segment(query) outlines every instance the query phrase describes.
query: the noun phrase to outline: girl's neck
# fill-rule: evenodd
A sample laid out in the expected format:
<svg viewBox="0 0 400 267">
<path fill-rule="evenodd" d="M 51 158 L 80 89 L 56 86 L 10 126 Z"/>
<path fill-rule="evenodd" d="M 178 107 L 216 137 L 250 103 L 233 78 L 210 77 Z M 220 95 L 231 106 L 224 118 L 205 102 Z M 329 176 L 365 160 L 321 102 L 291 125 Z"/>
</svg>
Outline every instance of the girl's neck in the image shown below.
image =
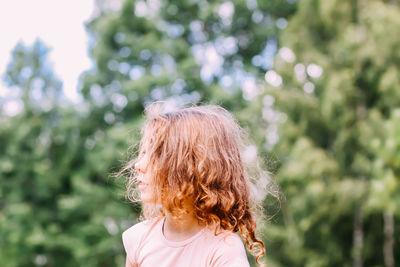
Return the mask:
<svg viewBox="0 0 400 267">
<path fill-rule="evenodd" d="M 170 213 L 166 212 L 165 215 L 165 219 L 163 227 L 163 231 L 164 237 L 168 240 L 177 242 L 185 240 L 193 236 L 204 228 L 202 225 L 200 225 L 195 217 L 191 215 L 184 216 L 177 218 L 172 216 Z"/>
</svg>

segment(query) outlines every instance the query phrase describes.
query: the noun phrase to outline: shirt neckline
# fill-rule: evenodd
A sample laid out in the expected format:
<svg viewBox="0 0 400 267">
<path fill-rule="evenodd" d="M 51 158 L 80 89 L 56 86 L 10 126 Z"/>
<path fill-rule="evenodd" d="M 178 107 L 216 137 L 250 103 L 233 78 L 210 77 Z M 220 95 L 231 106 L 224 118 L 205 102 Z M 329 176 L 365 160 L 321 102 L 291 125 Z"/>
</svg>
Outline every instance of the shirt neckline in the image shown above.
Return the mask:
<svg viewBox="0 0 400 267">
<path fill-rule="evenodd" d="M 162 231 L 164 223 L 166 218 L 164 217 L 160 222 L 158 226 L 158 233 L 161 239 L 167 246 L 174 247 L 182 247 L 187 245 L 192 242 L 200 236 L 202 235 L 205 230 L 205 228 L 204 228 L 192 236 L 187 239 L 180 241 L 170 241 L 166 239 Z"/>
</svg>

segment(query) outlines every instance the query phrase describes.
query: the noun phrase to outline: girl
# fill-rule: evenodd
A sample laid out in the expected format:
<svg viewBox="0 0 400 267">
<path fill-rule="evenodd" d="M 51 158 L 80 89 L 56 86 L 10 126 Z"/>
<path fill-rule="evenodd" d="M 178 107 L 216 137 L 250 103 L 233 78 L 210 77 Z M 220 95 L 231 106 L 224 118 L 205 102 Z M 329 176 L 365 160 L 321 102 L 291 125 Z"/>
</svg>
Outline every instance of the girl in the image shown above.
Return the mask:
<svg viewBox="0 0 400 267">
<path fill-rule="evenodd" d="M 146 110 L 147 120 L 143 129 L 138 158 L 129 162 L 123 170 L 131 172 L 128 187 L 128 197 L 134 201 L 138 200 L 131 194 L 139 188 L 144 217 L 148 219 L 133 226 L 124 232 L 122 236 L 124 247 L 126 251 L 126 267 L 138 266 L 143 267 L 179 267 L 183 266 L 204 267 L 208 266 L 219 267 L 244 267 L 249 266 L 243 243 L 237 233 L 244 238 L 246 244 L 260 266 L 259 258 L 265 253 L 263 242 L 255 236 L 256 225 L 254 216 L 250 209 L 250 184 L 240 151 L 242 147 L 242 130 L 228 111 L 218 106 L 205 106 L 191 107 L 171 112 L 160 112 L 160 104 L 152 104 Z"/>
</svg>

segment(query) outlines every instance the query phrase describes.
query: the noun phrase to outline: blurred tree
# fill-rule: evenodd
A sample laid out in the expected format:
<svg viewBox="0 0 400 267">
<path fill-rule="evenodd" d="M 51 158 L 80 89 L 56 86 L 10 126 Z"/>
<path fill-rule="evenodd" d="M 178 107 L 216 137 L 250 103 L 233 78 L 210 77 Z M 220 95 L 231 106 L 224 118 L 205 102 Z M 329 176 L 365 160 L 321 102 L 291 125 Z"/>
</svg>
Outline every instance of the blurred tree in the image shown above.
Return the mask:
<svg viewBox="0 0 400 267">
<path fill-rule="evenodd" d="M 289 21 L 288 28 L 281 34 L 281 45 L 274 63 L 274 69 L 267 72 L 265 78 L 268 84 L 265 94 L 260 100 L 264 117 L 273 127 L 267 130 L 267 145 L 276 141 L 278 136 L 281 140 L 273 148 L 281 160 L 278 175 L 280 184 L 287 199 L 283 204 L 282 216 L 275 225 L 268 226 L 267 234 L 271 239 L 270 254 L 277 266 L 393 266 L 400 261 L 399 245 L 400 161 L 399 108 L 400 104 L 399 71 L 400 58 L 398 52 L 400 41 L 397 35 L 400 24 L 400 7 L 397 1 L 301 0 L 298 4 L 299 10 Z"/>
<path fill-rule="evenodd" d="M 60 81 L 53 73 L 47 59 L 48 50 L 40 41 L 36 41 L 30 48 L 19 43 L 14 50 L 4 78 L 10 87 L 8 96 L 1 100 L 3 106 L 0 120 L 0 266 L 30 266 L 34 265 L 55 266 L 115 266 L 123 261 L 119 227 L 126 227 L 131 209 L 122 203 L 122 190 L 118 191 L 118 184 L 108 182 L 108 174 L 112 165 L 117 163 L 121 153 L 126 149 L 125 130 L 119 127 L 104 131 L 88 131 L 84 102 L 76 107 L 60 103 L 63 98 Z"/>
<path fill-rule="evenodd" d="M 204 101 L 222 103 L 232 109 L 248 104 L 243 99 L 242 94 L 248 100 L 257 95 L 255 81 L 261 77 L 270 66 L 276 44 L 279 27 L 285 27 L 286 18 L 295 12 L 296 5 L 291 1 L 259 1 L 255 0 L 239 1 L 129 1 L 113 1 L 114 5 L 110 5 L 111 1 L 99 1 L 98 16 L 87 24 L 92 38 L 92 56 L 96 64 L 94 69 L 86 73 L 83 77 L 82 93 L 86 99 L 98 108 L 98 112 L 115 122 L 122 121 L 142 112 L 144 104 L 149 101 L 168 100 L 173 104 L 181 104 Z M 116 3 L 121 3 L 121 9 L 114 11 Z"/>
<path fill-rule="evenodd" d="M 19 95 L 23 103 L 26 111 L 39 112 L 45 110 L 49 110 L 57 105 L 62 95 L 62 83 L 54 74 L 50 65 L 46 60 L 49 50 L 40 40 L 36 40 L 32 47 L 26 47 L 22 42 L 18 43 L 12 52 L 12 59 L 7 68 L 4 78 L 6 85 L 11 88 L 12 96 Z"/>
</svg>

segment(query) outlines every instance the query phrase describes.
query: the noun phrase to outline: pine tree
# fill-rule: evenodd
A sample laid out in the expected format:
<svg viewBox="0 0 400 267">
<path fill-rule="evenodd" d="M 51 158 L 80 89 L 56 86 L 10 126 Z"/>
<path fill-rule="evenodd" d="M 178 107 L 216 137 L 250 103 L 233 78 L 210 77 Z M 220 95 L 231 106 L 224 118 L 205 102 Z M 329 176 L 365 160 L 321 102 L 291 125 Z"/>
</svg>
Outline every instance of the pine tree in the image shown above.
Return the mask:
<svg viewBox="0 0 400 267">
<path fill-rule="evenodd" d="M 4 78 L 5 84 L 13 90 L 13 95 L 19 94 L 26 111 L 40 112 L 49 110 L 57 105 L 62 96 L 62 83 L 55 75 L 52 70 L 52 67 L 47 60 L 47 57 L 50 50 L 39 40 L 36 40 L 32 47 L 27 47 L 22 42 L 18 43 L 12 52 L 12 58 L 7 68 Z"/>
</svg>

